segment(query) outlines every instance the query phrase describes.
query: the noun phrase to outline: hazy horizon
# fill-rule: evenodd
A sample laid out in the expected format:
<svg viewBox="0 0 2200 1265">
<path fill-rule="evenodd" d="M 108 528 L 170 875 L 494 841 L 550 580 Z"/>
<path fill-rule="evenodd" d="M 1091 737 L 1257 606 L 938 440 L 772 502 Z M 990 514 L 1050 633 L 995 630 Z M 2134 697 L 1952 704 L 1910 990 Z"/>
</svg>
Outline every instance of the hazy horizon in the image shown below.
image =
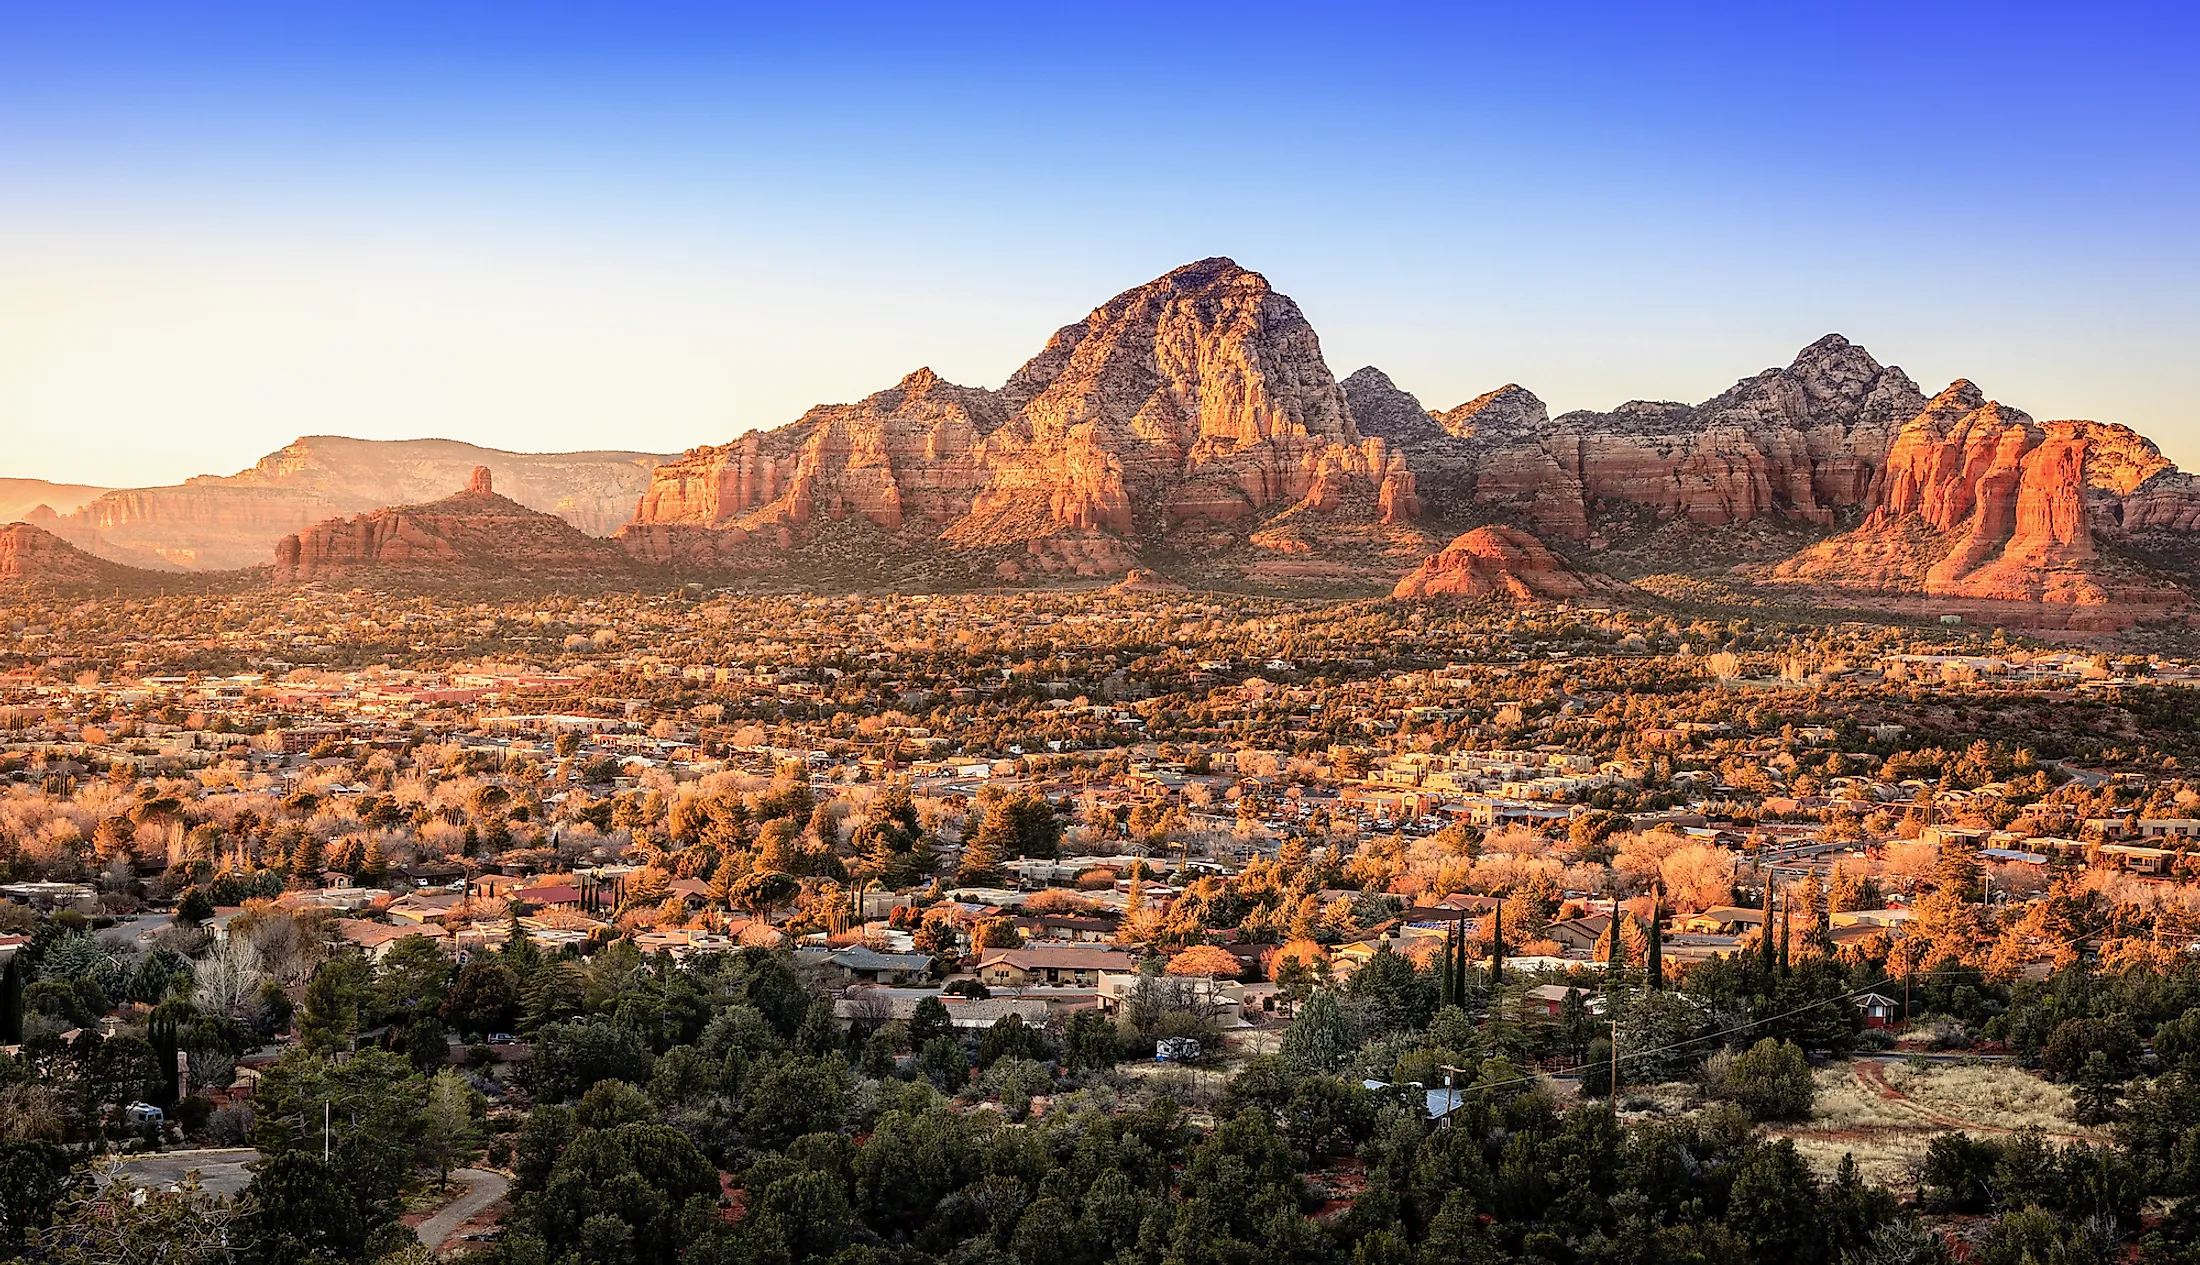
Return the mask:
<svg viewBox="0 0 2200 1265">
<path fill-rule="evenodd" d="M 2195 148 L 2191 17 L 2162 8 L 1876 7 L 1829 16 L 1710 4 L 1672 12 L 1465 13 L 1423 6 L 1083 13 L 571 9 L 549 21 L 513 6 L 297 12 L 248 5 L 186 16 L 153 8 L 11 12 L 0 75 L 0 409 L 12 442 L 0 475 L 129 487 L 237 471 L 302 434 L 451 439 L 514 451 L 679 450 L 790 422 L 812 404 L 859 399 L 923 365 L 966 385 L 996 386 L 1055 330 L 1120 291 L 1203 255 L 1229 254 L 1302 304 L 1338 377 L 1371 363 L 1435 408 L 1517 381 L 1561 412 L 1642 398 L 1699 401 L 1837 331 L 1934 391 L 1956 376 L 2039 418 L 2087 417 L 2132 425 L 2185 465 L 2200 464 Z"/>
</svg>

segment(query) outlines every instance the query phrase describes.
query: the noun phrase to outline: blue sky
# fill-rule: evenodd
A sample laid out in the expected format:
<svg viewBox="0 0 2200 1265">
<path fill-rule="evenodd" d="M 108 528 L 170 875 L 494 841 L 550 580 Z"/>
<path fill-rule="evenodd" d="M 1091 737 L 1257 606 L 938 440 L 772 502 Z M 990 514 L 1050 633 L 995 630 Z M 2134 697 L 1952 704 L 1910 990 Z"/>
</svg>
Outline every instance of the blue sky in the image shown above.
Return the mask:
<svg viewBox="0 0 2200 1265">
<path fill-rule="evenodd" d="M 836 6 L 824 8 L 467 5 L 53 6 L 0 1 L 0 427 L 11 436 L 0 473 L 123 485 L 236 469 L 297 434 L 446 435 L 504 447 L 677 449 L 788 421 L 810 403 L 858 398 L 923 363 L 958 381 L 994 385 L 1064 324 L 1116 292 L 1193 258 L 1229 254 L 1301 301 L 1339 375 L 1373 362 L 1435 407 L 1517 380 L 1563 410 L 1645 397 L 1697 400 L 1837 329 L 1936 388 L 1957 375 L 2038 416 L 2123 420 L 2200 466 L 2200 214 L 2200 21 L 2172 5 Z"/>
</svg>

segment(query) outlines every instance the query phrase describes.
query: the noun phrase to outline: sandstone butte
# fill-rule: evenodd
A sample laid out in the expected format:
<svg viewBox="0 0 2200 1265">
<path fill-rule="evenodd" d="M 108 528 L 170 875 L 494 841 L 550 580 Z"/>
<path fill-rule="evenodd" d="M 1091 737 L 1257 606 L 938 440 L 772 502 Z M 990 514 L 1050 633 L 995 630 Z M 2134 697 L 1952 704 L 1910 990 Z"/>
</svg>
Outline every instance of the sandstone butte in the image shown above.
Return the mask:
<svg viewBox="0 0 2200 1265">
<path fill-rule="evenodd" d="M 398 583 L 427 587 L 563 589 L 616 587 L 640 582 L 636 567 L 615 544 L 585 534 L 560 517 L 534 510 L 496 493 L 489 468 L 475 467 L 463 491 L 430 503 L 386 508 L 348 518 L 334 518 L 284 538 L 276 547 L 273 580 L 278 587 L 318 581 L 340 585 Z"/>
<path fill-rule="evenodd" d="M 1568 600 L 1624 591 L 1628 587 L 1607 577 L 1579 571 L 1527 531 L 1507 526 L 1484 526 L 1465 532 L 1398 582 L 1391 595 L 1400 599 L 1453 598 L 1467 600 L 1493 598 L 1519 603 Z"/>
<path fill-rule="evenodd" d="M 1873 485 L 1862 522 L 1769 569 L 1768 580 L 1866 592 L 2115 609 L 2111 623 L 2180 605 L 2190 598 L 2171 578 L 2139 561 L 2200 527 L 2200 491 L 2147 440 L 2124 427 L 2088 421 L 2036 422 L 2020 411 L 1986 399 L 1972 383 L 1958 380 L 1937 396 L 1900 430 Z"/>
<path fill-rule="evenodd" d="M 200 475 L 175 486 L 104 491 L 65 513 L 38 515 L 38 524 L 101 557 L 151 569 L 206 570 L 265 565 L 274 542 L 329 518 L 427 500 L 461 483 L 475 466 L 490 466 L 518 503 L 562 517 L 586 533 L 608 537 L 628 520 L 661 455 L 615 451 L 547 454 L 511 453 L 444 439 L 382 441 L 307 435 L 234 475 Z"/>
</svg>

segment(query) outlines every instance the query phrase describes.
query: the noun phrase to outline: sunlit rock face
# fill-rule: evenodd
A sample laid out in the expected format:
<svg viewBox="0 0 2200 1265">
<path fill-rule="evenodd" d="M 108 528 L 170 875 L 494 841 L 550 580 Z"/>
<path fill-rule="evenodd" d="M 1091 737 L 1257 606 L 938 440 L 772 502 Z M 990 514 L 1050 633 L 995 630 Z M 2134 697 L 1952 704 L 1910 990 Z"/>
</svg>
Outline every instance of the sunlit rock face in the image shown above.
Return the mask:
<svg viewBox="0 0 2200 1265">
<path fill-rule="evenodd" d="M 124 566 L 92 555 L 42 527 L 19 520 L 0 527 L 0 591 L 14 590 L 95 593 L 118 591 L 142 592 L 165 584 L 173 579 L 173 573 L 162 573 Z"/>
<path fill-rule="evenodd" d="M 2087 421 L 2036 422 L 2020 411 L 1986 399 L 1974 385 L 1961 379 L 1939 394 L 1900 430 L 1868 500 L 1869 512 L 1860 525 L 1811 547 L 1771 570 L 1774 580 L 1814 582 L 1857 591 L 1910 592 L 1949 597 L 2094 606 L 2116 603 L 2159 604 L 2177 599 L 2175 587 L 2105 554 L 2102 545 L 2153 532 L 2192 530 L 2200 515 L 2192 483 L 2143 438 L 2123 427 Z"/>
<path fill-rule="evenodd" d="M 1363 441 L 1304 314 L 1259 275 L 1222 258 L 1193 263 L 1125 293 L 1060 331 L 998 390 L 956 386 L 925 369 L 854 405 L 819 406 L 788 427 L 688 453 L 658 469 L 622 539 L 639 558 L 746 562 L 799 545 L 821 525 L 859 518 L 901 547 L 1008 554 L 999 565 L 1080 575 L 1120 573 L 1175 530 L 1219 531 L 1242 542 L 1293 508 L 1387 524 L 1410 521 L 1420 510 L 1409 462 L 1392 445 Z"/>
<path fill-rule="evenodd" d="M 1362 369 L 1344 383 L 1362 429 L 1397 444 L 1420 483 L 1422 504 L 1438 516 L 1506 518 L 1554 539 L 1586 541 L 1613 510 L 1644 512 L 1652 521 L 1680 521 L 1714 527 L 1765 520 L 1817 527 L 1832 526 L 1838 512 L 1864 501 L 1897 429 L 1924 401 L 1909 378 L 1836 334 L 1807 346 L 1787 368 L 1767 370 L 1700 405 L 1635 400 L 1608 412 L 1577 411 L 1552 418 L 1540 398 L 1511 383 L 1446 411 L 1426 411 L 1377 369 Z"/>
<path fill-rule="evenodd" d="M 518 585 L 533 589 L 599 590 L 645 579 L 645 571 L 614 543 L 586 535 L 560 517 L 533 510 L 496 492 L 489 468 L 478 467 L 469 475 L 465 489 L 435 502 L 380 509 L 348 518 L 333 518 L 281 539 L 274 551 L 273 582 L 280 587 L 315 582 L 344 586 L 386 586 L 488 590 Z"/>
<path fill-rule="evenodd" d="M 1493 598 L 1522 603 L 1578 598 L 1623 587 L 1606 579 L 1578 571 L 1531 534 L 1512 527 L 1486 526 L 1464 533 L 1399 581 L 1391 594 L 1398 599 L 1452 598 L 1466 600 Z"/>
</svg>

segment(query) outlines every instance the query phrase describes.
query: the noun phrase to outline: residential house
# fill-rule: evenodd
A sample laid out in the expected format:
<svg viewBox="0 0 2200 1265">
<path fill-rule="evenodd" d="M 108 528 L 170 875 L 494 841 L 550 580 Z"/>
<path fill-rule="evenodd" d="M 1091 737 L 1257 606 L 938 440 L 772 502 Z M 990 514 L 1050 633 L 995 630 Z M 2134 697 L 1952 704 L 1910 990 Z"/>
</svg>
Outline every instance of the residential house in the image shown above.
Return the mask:
<svg viewBox="0 0 2200 1265">
<path fill-rule="evenodd" d="M 1138 956 L 1128 951 L 1081 945 L 1031 945 L 1020 948 L 988 951 L 979 959 L 977 977 L 988 986 L 1059 985 L 1095 987 L 1103 971 L 1125 972 L 1135 969 Z"/>
</svg>

